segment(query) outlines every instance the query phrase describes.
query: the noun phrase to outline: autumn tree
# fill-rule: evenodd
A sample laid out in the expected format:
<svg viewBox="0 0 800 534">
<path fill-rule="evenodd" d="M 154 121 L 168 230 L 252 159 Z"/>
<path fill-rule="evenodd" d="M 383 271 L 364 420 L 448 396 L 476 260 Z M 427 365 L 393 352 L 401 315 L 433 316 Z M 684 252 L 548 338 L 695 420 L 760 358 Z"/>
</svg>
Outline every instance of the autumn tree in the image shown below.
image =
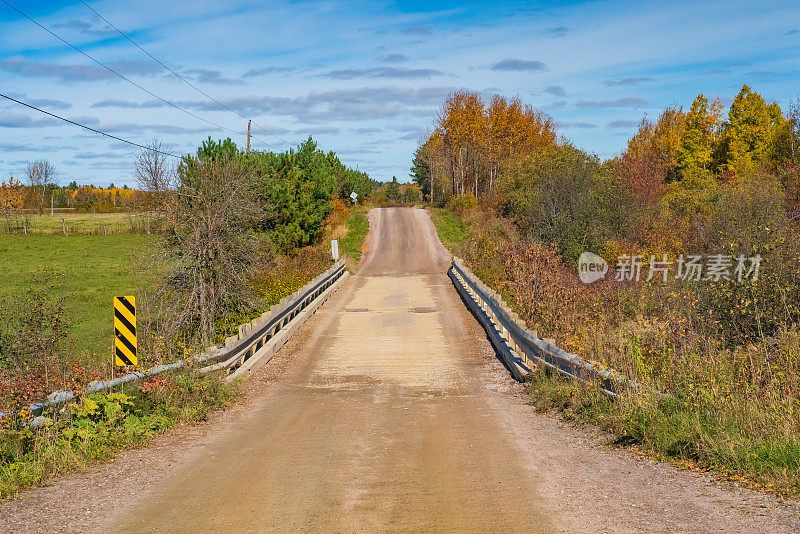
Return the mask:
<svg viewBox="0 0 800 534">
<path fill-rule="evenodd" d="M 449 163 L 453 194 L 463 194 L 472 190 L 477 194 L 477 177 L 478 173 L 476 166 L 481 160 L 481 150 L 485 148 L 486 124 L 484 106 L 479 94 L 467 91 L 457 91 L 448 98 L 440 111 L 437 123 L 437 129 L 444 140 Z"/>
<path fill-rule="evenodd" d="M 669 107 L 662 113 L 655 124 L 644 118 L 640 124 L 637 132 L 628 142 L 627 153 L 635 157 L 640 157 L 649 152 L 655 155 L 660 161 L 666 173 L 665 180 L 670 181 L 679 179 L 679 157 L 683 136 L 686 126 L 686 115 L 681 108 Z"/>
<path fill-rule="evenodd" d="M 728 120 L 724 130 L 724 145 L 720 153 L 724 170 L 734 172 L 747 168 L 751 168 L 755 165 L 764 161 L 770 150 L 770 143 L 774 138 L 775 131 L 785 120 L 777 103 L 767 104 L 762 96 L 744 84 L 741 90 L 732 103 L 728 115 Z"/>
<path fill-rule="evenodd" d="M 10 216 L 15 213 L 21 211 L 24 205 L 25 196 L 20 182 L 11 177 L 6 181 L 0 183 L 0 212 L 6 219 L 7 226 L 10 228 Z"/>
<path fill-rule="evenodd" d="M 637 133 L 629 140 L 626 152 L 611 165 L 611 174 L 618 190 L 615 195 L 614 206 L 622 225 L 627 228 L 625 238 L 646 246 L 657 246 L 660 250 L 677 249 L 690 233 L 698 213 L 708 211 L 718 185 L 710 167 L 721 106 L 717 100 L 710 105 L 703 95 L 698 95 L 687 114 L 679 107 L 668 107 L 654 123 L 644 118 L 640 124 Z"/>
<path fill-rule="evenodd" d="M 651 149 L 634 154 L 628 152 L 605 164 L 614 180 L 613 184 L 616 194 L 613 195 L 613 216 L 628 229 L 629 238 L 639 242 L 647 241 L 653 232 L 654 224 L 658 220 L 661 209 L 661 202 L 667 188 L 665 162 Z"/>
<path fill-rule="evenodd" d="M 81 186 L 75 193 L 74 201 L 75 207 L 78 211 L 85 211 L 87 212 L 92 210 L 92 206 L 97 200 L 97 195 L 94 188 L 90 186 Z"/>
<path fill-rule="evenodd" d="M 796 173 L 796 169 L 800 164 L 800 99 L 790 101 L 783 120 L 778 123 L 773 130 L 772 137 L 769 142 L 768 166 L 779 169 L 779 173 L 789 172 Z"/>
<path fill-rule="evenodd" d="M 439 202 L 443 202 L 448 194 L 452 193 L 450 176 L 451 172 L 450 163 L 445 145 L 444 140 L 440 132 L 434 131 L 421 147 L 420 155 L 428 169 L 431 199 Z"/>
<path fill-rule="evenodd" d="M 448 194 L 459 195 L 469 193 L 477 197 L 492 192 L 495 188 L 503 166 L 536 150 L 555 145 L 556 140 L 554 123 L 550 117 L 527 105 L 517 98 L 509 100 L 496 94 L 487 107 L 479 94 L 467 91 L 457 91 L 450 95 L 440 110 L 432 133 L 415 155 L 423 161 L 428 173 L 431 191 L 436 191 L 438 184 Z M 416 172 L 424 173 L 425 169 L 415 162 Z"/>
<path fill-rule="evenodd" d="M 26 172 L 28 183 L 32 196 L 32 203 L 40 214 L 46 204 L 46 194 L 49 185 L 54 182 L 56 171 L 54 166 L 48 161 L 43 158 L 27 163 Z"/>
<path fill-rule="evenodd" d="M 718 131 L 721 121 L 722 105 L 718 97 L 711 104 L 701 92 L 696 98 L 686 116 L 686 124 L 678 154 L 679 168 L 683 170 L 694 168 L 710 169 Z"/>
<path fill-rule="evenodd" d="M 514 159 L 527 156 L 536 150 L 544 147 L 551 146 L 555 143 L 555 129 L 551 118 L 530 106 L 525 104 L 517 97 L 508 100 L 500 95 L 494 95 L 487 109 L 487 116 L 489 127 L 489 134 L 487 140 L 488 161 L 489 165 L 488 190 L 492 190 L 502 167 Z"/>
</svg>

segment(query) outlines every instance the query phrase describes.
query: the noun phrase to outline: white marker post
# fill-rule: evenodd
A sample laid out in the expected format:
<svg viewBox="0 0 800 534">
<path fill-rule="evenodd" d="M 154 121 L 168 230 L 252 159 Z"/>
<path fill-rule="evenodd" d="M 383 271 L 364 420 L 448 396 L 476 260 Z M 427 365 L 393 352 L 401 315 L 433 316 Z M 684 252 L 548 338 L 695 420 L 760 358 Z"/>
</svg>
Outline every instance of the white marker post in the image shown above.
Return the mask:
<svg viewBox="0 0 800 534">
<path fill-rule="evenodd" d="M 332 240 L 331 243 L 332 260 L 336 262 L 339 258 L 339 255 L 338 240 Z"/>
</svg>

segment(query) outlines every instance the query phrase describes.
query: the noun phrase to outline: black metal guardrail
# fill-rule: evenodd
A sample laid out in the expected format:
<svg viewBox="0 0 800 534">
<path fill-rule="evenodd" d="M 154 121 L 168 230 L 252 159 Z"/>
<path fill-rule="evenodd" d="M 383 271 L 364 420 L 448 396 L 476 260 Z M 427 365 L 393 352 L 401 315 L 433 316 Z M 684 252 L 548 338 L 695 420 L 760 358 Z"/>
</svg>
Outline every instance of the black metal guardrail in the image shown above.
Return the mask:
<svg viewBox="0 0 800 534">
<path fill-rule="evenodd" d="M 260 348 L 301 312 L 309 306 L 345 274 L 345 261 L 341 260 L 329 269 L 292 294 L 283 299 L 260 317 L 240 326 L 240 334 L 227 338 L 224 348 L 211 347 L 196 357 L 178 361 L 143 371 L 135 371 L 111 380 L 91 382 L 84 390 L 84 394 L 98 392 L 129 382 L 155 375 L 168 370 L 179 368 L 191 363 L 214 362 L 219 363 L 205 367 L 200 371 L 205 372 L 226 368 L 230 374 L 256 353 Z M 39 415 L 47 408 L 72 400 L 77 396 L 71 391 L 52 392 L 45 401 L 28 406 L 33 415 Z M 9 412 L 0 412 L 0 417 L 6 416 Z"/>
<path fill-rule="evenodd" d="M 605 369 L 594 363 L 585 361 L 539 338 L 525 327 L 518 315 L 508 308 L 499 294 L 487 286 L 465 266 L 461 260 L 454 257 L 448 274 L 468 308 L 485 329 L 490 340 L 506 366 L 516 380 L 523 381 L 534 365 L 541 364 L 568 377 L 598 386 L 604 394 L 615 397 L 626 387 L 640 387 L 639 383 L 629 380 L 614 370 Z"/>
</svg>

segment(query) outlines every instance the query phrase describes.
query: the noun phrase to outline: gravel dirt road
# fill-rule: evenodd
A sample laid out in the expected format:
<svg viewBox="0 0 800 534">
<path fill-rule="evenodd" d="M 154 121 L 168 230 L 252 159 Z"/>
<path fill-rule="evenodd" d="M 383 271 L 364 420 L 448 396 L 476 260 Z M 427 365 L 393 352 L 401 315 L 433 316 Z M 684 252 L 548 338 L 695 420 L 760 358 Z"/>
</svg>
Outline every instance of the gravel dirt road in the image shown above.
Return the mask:
<svg viewBox="0 0 800 534">
<path fill-rule="evenodd" d="M 449 260 L 425 211 L 407 208 L 371 210 L 368 250 L 358 271 L 291 339 L 274 360 L 250 380 L 245 401 L 200 425 L 175 429 L 146 448 L 121 453 L 115 462 L 78 475 L 63 477 L 48 487 L 31 490 L 0 508 L 0 532 L 254 532 L 277 531 L 352 532 L 398 531 L 475 532 L 800 532 L 798 502 L 784 502 L 774 497 L 715 482 L 709 475 L 684 472 L 606 445 L 608 437 L 563 425 L 556 418 L 534 414 L 522 386 L 513 382 L 445 275 Z"/>
</svg>

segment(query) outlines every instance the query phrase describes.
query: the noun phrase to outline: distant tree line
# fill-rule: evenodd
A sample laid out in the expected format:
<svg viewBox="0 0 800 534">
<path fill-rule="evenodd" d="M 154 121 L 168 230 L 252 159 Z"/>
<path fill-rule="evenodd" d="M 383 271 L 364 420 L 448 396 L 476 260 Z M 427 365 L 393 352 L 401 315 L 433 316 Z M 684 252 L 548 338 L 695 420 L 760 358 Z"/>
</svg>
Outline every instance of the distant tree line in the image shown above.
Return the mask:
<svg viewBox="0 0 800 534">
<path fill-rule="evenodd" d="M 391 181 L 379 184 L 373 196 L 373 204 L 381 206 L 411 206 L 422 200 L 422 193 L 420 187 L 415 183 L 410 183 L 400 184 L 394 175 Z"/>
<path fill-rule="evenodd" d="M 0 212 L 5 216 L 31 211 L 42 213 L 51 208 L 71 208 L 77 211 L 94 213 L 135 210 L 143 205 L 142 193 L 126 186 L 119 188 L 111 184 L 105 188 L 92 185 L 79 186 L 75 180 L 62 187 L 55 181 L 57 174 L 54 166 L 48 160 L 40 159 L 28 163 L 24 179 L 11 177 L 0 183 Z"/>
</svg>

